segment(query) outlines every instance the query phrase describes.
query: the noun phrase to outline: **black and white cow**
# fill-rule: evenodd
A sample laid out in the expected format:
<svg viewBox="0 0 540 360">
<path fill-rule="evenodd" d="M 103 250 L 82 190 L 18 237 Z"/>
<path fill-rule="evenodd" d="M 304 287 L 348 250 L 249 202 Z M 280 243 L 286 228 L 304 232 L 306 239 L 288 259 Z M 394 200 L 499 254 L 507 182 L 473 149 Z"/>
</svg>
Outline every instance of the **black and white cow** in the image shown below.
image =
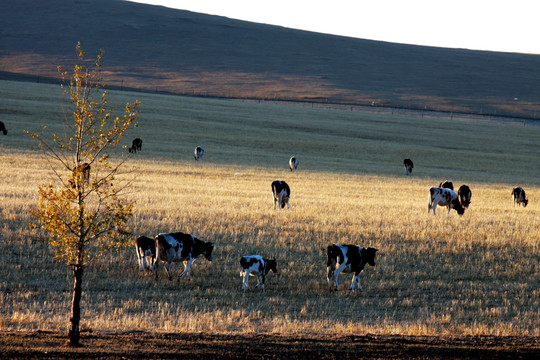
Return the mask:
<svg viewBox="0 0 540 360">
<path fill-rule="evenodd" d="M 449 189 L 454 190 L 453 182 L 446 180 L 439 184 L 439 188 L 445 188 Z"/>
<path fill-rule="evenodd" d="M 404 159 L 403 164 L 404 167 L 406 172 L 406 175 L 408 175 L 413 172 L 412 171 L 414 167 L 412 160 L 407 158 L 408 159 Z"/>
<path fill-rule="evenodd" d="M 132 144 L 128 151 L 131 153 L 136 153 L 142 149 L 142 139 L 140 138 L 136 138 L 132 140 Z"/>
<path fill-rule="evenodd" d="M 378 249 L 369 247 L 370 248 L 364 248 L 354 245 L 346 245 L 334 244 L 327 247 L 326 253 L 327 255 L 327 278 L 330 292 L 334 290 L 334 284 L 336 292 L 338 289 L 338 276 L 341 272 L 348 273 L 354 273 L 351 285 L 350 290 L 354 291 L 356 282 L 358 285 L 358 289 L 362 291 L 361 281 L 360 280 L 359 275 L 367 263 L 368 264 L 375 267 L 375 256 Z"/>
<path fill-rule="evenodd" d="M 191 264 L 199 255 L 203 255 L 208 261 L 212 261 L 212 252 L 214 245 L 210 242 L 205 242 L 198 239 L 193 235 L 180 232 L 174 233 L 162 233 L 155 236 L 156 257 L 155 268 L 155 279 L 158 280 L 159 268 L 159 262 L 162 261 L 165 265 L 169 280 L 173 280 L 170 269 L 171 263 L 176 262 L 183 262 L 185 267 L 184 271 L 177 280 L 181 280 L 187 273 L 191 281 Z"/>
<path fill-rule="evenodd" d="M 294 172 L 297 168 L 299 163 L 298 159 L 294 156 L 292 156 L 289 161 L 289 165 L 291 172 Z"/>
<path fill-rule="evenodd" d="M 274 211 L 276 208 L 276 204 L 279 204 L 279 206 L 282 210 L 284 208 L 286 203 L 288 210 L 289 208 L 290 189 L 287 183 L 281 180 L 276 180 L 271 183 L 274 205 Z"/>
<path fill-rule="evenodd" d="M 194 156 L 195 160 L 197 160 L 201 159 L 205 152 L 203 148 L 199 146 L 197 146 L 194 151 Z"/>
<path fill-rule="evenodd" d="M 155 245 L 154 239 L 145 236 L 141 236 L 134 240 L 137 254 L 139 269 L 141 271 L 148 270 L 152 271 L 154 267 L 156 254 Z"/>
<path fill-rule="evenodd" d="M 0 122 L 0 131 L 5 135 L 7 135 L 8 132 L 6 128 L 4 123 L 1 120 Z"/>
<path fill-rule="evenodd" d="M 455 209 L 459 215 L 463 215 L 465 210 L 459 201 L 458 196 L 456 192 L 450 189 L 435 187 L 431 187 L 430 192 L 428 206 L 428 214 L 432 209 L 435 216 L 436 214 L 436 209 L 437 205 L 444 206 L 448 207 L 448 215 L 451 209 Z"/>
<path fill-rule="evenodd" d="M 525 208 L 528 204 L 528 199 L 526 199 L 526 195 L 524 190 L 520 187 L 517 187 L 512 190 L 512 194 L 514 206 L 518 205 L 523 205 Z"/>
<path fill-rule="evenodd" d="M 240 276 L 243 277 L 243 283 L 242 285 L 244 293 L 248 287 L 248 280 L 249 276 L 256 276 L 258 281 L 256 287 L 259 287 L 259 284 L 264 292 L 265 287 L 265 279 L 269 271 L 274 271 L 272 272 L 277 273 L 277 263 L 276 259 L 268 259 L 259 255 L 249 255 L 247 256 L 243 256 L 240 260 L 241 271 L 240 272 Z"/>
<path fill-rule="evenodd" d="M 457 193 L 461 204 L 464 208 L 468 208 L 471 202 L 472 194 L 471 190 L 468 186 L 464 184 L 465 185 L 460 186 Z"/>
</svg>

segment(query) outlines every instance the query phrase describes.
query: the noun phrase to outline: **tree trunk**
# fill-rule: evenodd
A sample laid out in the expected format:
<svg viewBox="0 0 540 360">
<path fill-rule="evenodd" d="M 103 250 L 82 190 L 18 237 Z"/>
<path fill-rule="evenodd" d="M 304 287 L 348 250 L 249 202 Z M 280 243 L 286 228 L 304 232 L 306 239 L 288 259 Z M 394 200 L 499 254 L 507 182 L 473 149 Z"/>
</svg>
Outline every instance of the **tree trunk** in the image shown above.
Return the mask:
<svg viewBox="0 0 540 360">
<path fill-rule="evenodd" d="M 80 346 L 80 330 L 79 326 L 80 322 L 80 304 L 82 292 L 82 288 L 83 266 L 79 265 L 74 265 L 73 272 L 74 270 L 74 282 L 72 303 L 71 308 L 70 329 L 68 333 L 68 339 L 66 345 L 69 346 Z"/>
</svg>

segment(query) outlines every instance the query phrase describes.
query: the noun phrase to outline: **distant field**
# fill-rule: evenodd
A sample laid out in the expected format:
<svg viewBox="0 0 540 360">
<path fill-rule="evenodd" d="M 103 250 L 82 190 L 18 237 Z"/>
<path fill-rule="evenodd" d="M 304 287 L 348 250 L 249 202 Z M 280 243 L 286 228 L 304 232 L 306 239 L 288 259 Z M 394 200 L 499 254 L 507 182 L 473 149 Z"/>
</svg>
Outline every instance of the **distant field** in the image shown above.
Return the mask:
<svg viewBox="0 0 540 360">
<path fill-rule="evenodd" d="M 193 265 L 194 281 L 169 282 L 163 272 L 157 284 L 151 276 L 138 272 L 133 248 L 102 258 L 84 273 L 82 329 L 210 332 L 214 333 L 355 334 L 540 336 L 540 282 L 539 215 L 540 183 L 538 172 L 540 126 L 513 122 L 508 123 L 416 115 L 384 114 L 112 91 L 110 99 L 119 109 L 125 101 L 142 100 L 140 127 L 132 131 L 125 145 L 135 136 L 143 137 L 142 153 L 133 157 L 125 178 L 138 174 L 127 196 L 137 202 L 132 224 L 135 235 L 172 231 L 190 232 L 215 244 L 215 260 L 211 263 L 201 258 Z M 45 124 L 48 131 L 60 131 L 61 117 L 70 114 L 59 86 L 2 81 L 0 85 L 0 120 L 8 126 L 9 136 L 0 135 L 0 176 L 0 253 L 4 254 L 0 272 L 0 331 L 41 329 L 66 330 L 72 286 L 71 272 L 63 265 L 53 261 L 44 234 L 28 229 L 29 211 L 36 203 L 38 185 L 51 179 L 47 167 L 22 130 L 38 131 Z M 326 289 L 324 248 L 333 241 L 380 248 L 377 267 L 367 267 L 361 275 L 364 292 L 352 293 L 346 289 L 352 275 L 341 275 L 341 291 L 332 293 Z M 462 218 L 439 207 L 437 216 L 427 214 L 428 188 L 445 179 L 472 187 L 472 205 Z M 238 259 L 249 252 L 277 257 L 280 274 L 268 276 L 266 293 L 253 290 L 242 294 Z M 292 191 L 290 211 L 273 211 L 270 184 L 277 177 L 289 182 Z M 514 207 L 509 192 L 518 184 L 526 189 L 530 202 L 528 208 Z M 416 162 L 412 175 L 407 177 L 401 164 L 406 156 Z M 286 165 L 291 154 L 300 159 L 299 171 L 291 174 Z M 193 148 L 199 144 L 207 150 L 201 162 L 193 161 Z M 173 266 L 173 275 L 179 275 L 181 266 Z"/>
</svg>

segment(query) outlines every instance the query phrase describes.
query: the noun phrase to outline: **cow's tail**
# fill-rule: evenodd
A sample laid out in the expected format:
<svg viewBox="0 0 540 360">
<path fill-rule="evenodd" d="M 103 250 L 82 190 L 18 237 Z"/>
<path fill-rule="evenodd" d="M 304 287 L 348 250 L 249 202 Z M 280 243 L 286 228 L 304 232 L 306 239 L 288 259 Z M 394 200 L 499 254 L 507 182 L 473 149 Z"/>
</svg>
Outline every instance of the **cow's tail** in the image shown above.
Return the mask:
<svg viewBox="0 0 540 360">
<path fill-rule="evenodd" d="M 334 246 L 333 245 L 329 245 L 326 250 L 327 260 L 327 267 L 333 265 L 332 263 L 332 259 L 336 259 L 338 255 L 334 250 Z"/>
<path fill-rule="evenodd" d="M 160 254 L 161 250 L 160 241 L 160 236 L 158 235 L 156 235 L 154 239 L 155 245 L 155 258 L 154 262 L 155 262 L 154 266 L 155 274 L 155 279 L 156 283 L 158 281 L 159 271 Z"/>
</svg>

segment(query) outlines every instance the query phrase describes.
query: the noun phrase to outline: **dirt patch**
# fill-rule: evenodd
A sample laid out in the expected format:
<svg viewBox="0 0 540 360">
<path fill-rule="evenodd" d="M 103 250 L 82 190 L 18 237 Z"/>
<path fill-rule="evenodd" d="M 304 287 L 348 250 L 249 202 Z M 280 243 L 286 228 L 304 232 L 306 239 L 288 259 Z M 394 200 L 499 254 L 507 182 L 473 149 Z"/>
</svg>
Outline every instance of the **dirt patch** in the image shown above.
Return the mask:
<svg viewBox="0 0 540 360">
<path fill-rule="evenodd" d="M 65 348 L 65 334 L 57 332 L 37 331 L 35 332 L 0 332 L 0 358 L 11 359 L 60 359 L 71 358 L 84 359 L 88 358 L 113 359 L 125 358 L 132 359 L 152 358 L 157 359 L 182 358 L 197 359 L 314 359 L 330 359 L 431 358 L 488 358 L 493 359 L 528 358 L 537 358 L 540 354 L 540 337 L 461 337 L 457 338 L 441 337 L 381 336 L 376 335 L 354 336 L 315 336 L 233 335 L 178 333 L 157 333 L 135 332 L 115 333 L 91 332 L 82 334 L 82 346 L 78 348 Z"/>
</svg>

